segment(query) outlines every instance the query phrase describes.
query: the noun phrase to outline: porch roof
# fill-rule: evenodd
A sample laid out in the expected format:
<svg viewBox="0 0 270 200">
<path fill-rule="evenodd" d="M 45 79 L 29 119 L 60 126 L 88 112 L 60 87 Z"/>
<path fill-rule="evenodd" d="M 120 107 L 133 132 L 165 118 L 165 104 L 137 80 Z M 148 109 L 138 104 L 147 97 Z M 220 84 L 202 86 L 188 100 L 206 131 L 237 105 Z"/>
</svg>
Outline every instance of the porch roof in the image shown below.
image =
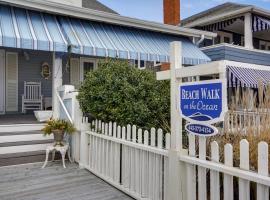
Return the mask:
<svg viewBox="0 0 270 200">
<path fill-rule="evenodd" d="M 5 5 L 0 5 L 0 46 L 15 48 L 61 52 L 69 52 L 83 55 L 109 57 L 115 58 L 165 62 L 169 62 L 169 44 L 173 41 L 182 41 L 182 59 L 184 65 L 195 65 L 210 62 L 210 58 L 203 53 L 197 46 L 192 43 L 188 37 L 130 27 L 106 23 L 90 21 L 90 20 L 62 16 L 54 14 L 50 14 L 32 10 Z"/>
</svg>

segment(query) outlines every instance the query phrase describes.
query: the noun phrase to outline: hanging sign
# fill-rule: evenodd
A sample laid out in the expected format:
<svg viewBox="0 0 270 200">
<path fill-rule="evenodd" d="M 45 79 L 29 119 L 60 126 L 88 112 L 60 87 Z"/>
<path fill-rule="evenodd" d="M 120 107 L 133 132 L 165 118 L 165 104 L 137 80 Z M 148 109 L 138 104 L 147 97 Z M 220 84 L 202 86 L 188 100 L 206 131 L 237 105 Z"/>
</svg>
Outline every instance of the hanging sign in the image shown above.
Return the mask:
<svg viewBox="0 0 270 200">
<path fill-rule="evenodd" d="M 186 125 L 186 130 L 197 135 L 201 135 L 208 136 L 217 134 L 217 129 L 210 125 L 217 122 L 223 121 L 227 106 L 226 86 L 224 80 L 216 79 L 218 80 L 202 81 L 196 82 L 192 82 L 180 84 L 179 90 L 180 94 L 180 113 L 182 117 L 192 124 Z"/>
</svg>

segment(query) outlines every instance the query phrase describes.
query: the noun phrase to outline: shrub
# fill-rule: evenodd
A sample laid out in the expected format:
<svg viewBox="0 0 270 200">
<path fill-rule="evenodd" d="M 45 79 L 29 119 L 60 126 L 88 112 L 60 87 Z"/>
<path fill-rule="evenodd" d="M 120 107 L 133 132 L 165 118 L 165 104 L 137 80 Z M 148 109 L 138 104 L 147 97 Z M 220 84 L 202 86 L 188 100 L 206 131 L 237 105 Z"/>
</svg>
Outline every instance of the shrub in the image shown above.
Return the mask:
<svg viewBox="0 0 270 200">
<path fill-rule="evenodd" d="M 84 113 L 88 113 L 98 119 L 109 122 L 110 121 L 116 122 L 120 125 L 133 124 L 143 128 L 158 127 L 168 130 L 170 106 L 169 81 L 157 81 L 154 72 L 147 70 L 140 70 L 129 65 L 127 61 L 113 60 L 103 60 L 99 65 L 98 69 L 87 74 L 85 79 L 80 88 L 78 98 L 80 105 Z"/>
</svg>

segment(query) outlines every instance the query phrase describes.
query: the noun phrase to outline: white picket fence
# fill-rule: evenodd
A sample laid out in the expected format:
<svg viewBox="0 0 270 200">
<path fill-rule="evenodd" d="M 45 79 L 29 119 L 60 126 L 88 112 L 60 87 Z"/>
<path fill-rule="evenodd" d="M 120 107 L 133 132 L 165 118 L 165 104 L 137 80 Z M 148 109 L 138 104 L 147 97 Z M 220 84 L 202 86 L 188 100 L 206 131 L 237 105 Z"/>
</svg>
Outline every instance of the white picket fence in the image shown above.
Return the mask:
<svg viewBox="0 0 270 200">
<path fill-rule="evenodd" d="M 166 194 L 168 183 L 166 172 L 168 171 L 168 149 L 170 146 L 170 134 L 164 134 L 161 129 L 156 130 L 153 127 L 150 132 L 139 129 L 135 126 L 128 125 L 124 127 L 119 126 L 115 123 L 106 123 L 99 121 L 94 121 L 92 124 L 92 128 L 83 132 L 81 139 L 86 139 L 87 143 L 84 144 L 88 146 L 85 150 L 87 153 L 83 155 L 83 167 L 87 168 L 90 171 L 126 193 L 137 199 L 145 199 L 162 200 Z M 85 122 L 82 126 L 86 129 L 91 126 Z"/>
<path fill-rule="evenodd" d="M 228 200 L 234 200 L 234 195 L 238 195 L 240 200 L 249 200 L 251 191 L 250 182 L 254 182 L 256 184 L 257 196 L 256 200 L 269 200 L 269 189 L 270 183 L 268 163 L 268 155 L 269 157 L 268 145 L 265 141 L 258 144 L 258 171 L 250 171 L 249 145 L 248 141 L 244 139 L 240 141 L 240 166 L 233 166 L 234 157 L 233 154 L 233 146 L 230 144 L 226 144 L 224 148 L 224 162 L 220 163 L 220 148 L 217 142 L 213 141 L 210 148 L 210 155 L 207 155 L 206 146 L 206 138 L 202 137 L 196 139 L 194 135 L 189 135 L 189 156 L 180 156 L 178 160 L 187 163 L 187 187 L 187 200 L 193 200 L 197 199 L 202 200 L 208 200 L 206 199 L 217 200 L 221 199 Z M 199 154 L 197 159 L 195 140 L 199 139 Z M 237 191 L 233 179 L 234 177 L 238 178 L 238 189 Z M 196 184 L 198 187 L 198 191 L 196 191 Z"/>
<path fill-rule="evenodd" d="M 169 166 L 170 133 L 164 134 L 161 129 L 157 130 L 153 128 L 150 131 L 139 129 L 135 126 L 128 125 L 124 127 L 119 126 L 115 123 L 105 123 L 97 120 L 88 125 L 86 117 L 83 120 L 81 136 L 81 153 L 80 164 L 90 171 L 124 192 L 137 199 L 169 200 L 168 195 L 170 184 L 168 176 Z M 217 142 L 211 142 L 210 154 L 207 150 L 206 138 L 189 135 L 189 145 L 188 154 L 179 153 L 179 163 L 182 167 L 181 173 L 181 180 L 183 187 L 178 189 L 181 190 L 182 199 L 193 200 L 217 200 L 221 199 L 228 200 L 233 200 L 235 194 L 239 195 L 239 200 L 249 200 L 251 191 L 250 182 L 254 182 L 256 185 L 255 190 L 257 190 L 257 200 L 264 200 L 269 199 L 269 190 L 270 182 L 268 164 L 268 144 L 264 142 L 258 143 L 258 171 L 251 171 L 249 164 L 249 144 L 247 140 L 240 141 L 240 166 L 233 166 L 233 146 L 227 143 L 224 148 L 224 162 L 220 163 L 220 148 Z M 233 183 L 234 177 L 238 178 L 238 183 Z M 198 142 L 199 148 L 196 147 Z M 239 186 L 235 188 L 235 184 Z"/>
</svg>

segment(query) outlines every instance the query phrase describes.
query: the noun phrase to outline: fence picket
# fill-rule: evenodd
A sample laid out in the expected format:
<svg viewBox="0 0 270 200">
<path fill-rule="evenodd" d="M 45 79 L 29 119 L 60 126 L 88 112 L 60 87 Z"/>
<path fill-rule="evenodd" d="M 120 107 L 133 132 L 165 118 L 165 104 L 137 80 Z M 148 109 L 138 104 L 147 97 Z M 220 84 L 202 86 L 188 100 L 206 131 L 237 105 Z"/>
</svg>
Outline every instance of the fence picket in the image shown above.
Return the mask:
<svg viewBox="0 0 270 200">
<path fill-rule="evenodd" d="M 140 194 L 143 192 L 141 191 L 142 185 L 142 172 L 143 164 L 142 155 L 144 151 L 142 150 L 138 150 L 138 158 L 139 159 L 136 161 L 140 163 L 138 169 L 138 174 L 136 176 L 136 192 Z M 143 140 L 142 142 L 142 129 L 138 129 L 138 143 L 141 144 L 142 144 Z"/>
<path fill-rule="evenodd" d="M 240 168 L 244 170 L 249 170 L 249 144 L 247 140 L 245 139 L 244 139 L 240 141 Z M 240 179 L 239 180 L 239 200 L 249 200 L 250 198 L 250 182 L 246 180 Z"/>
<path fill-rule="evenodd" d="M 162 174 L 163 169 L 162 168 L 162 156 L 157 154 L 156 157 L 156 165 L 158 165 L 157 172 L 156 170 L 157 182 L 157 186 L 156 190 L 157 194 L 157 200 L 160 199 L 162 199 L 162 193 L 163 189 L 161 188 L 163 188 L 162 183 L 162 176 L 159 174 Z M 163 149 L 163 139 L 164 137 L 162 129 L 158 129 L 158 139 L 157 146 L 159 149 Z"/>
<path fill-rule="evenodd" d="M 120 152 L 121 144 L 116 144 L 115 149 L 115 162 L 114 175 L 115 173 L 114 178 L 114 180 L 118 183 L 120 183 L 120 158 L 121 150 Z M 119 126 L 117 126 L 117 133 L 115 135 L 119 140 L 121 137 L 121 127 Z M 116 122 L 115 125 L 116 127 Z"/>
<path fill-rule="evenodd" d="M 127 181 L 126 183 L 127 183 L 126 187 L 129 188 L 131 188 L 131 178 L 130 174 L 134 172 L 132 171 L 131 170 L 131 161 L 133 158 L 131 152 L 131 147 L 127 146 L 125 146 L 125 151 L 126 157 L 124 161 L 126 166 L 126 173 L 127 173 L 126 177 Z M 127 139 L 125 140 L 130 141 L 131 141 L 131 126 L 129 123 L 127 126 Z"/>
<path fill-rule="evenodd" d="M 145 151 L 143 151 L 142 156 L 142 181 L 141 185 L 142 195 L 143 198 L 147 198 L 149 196 L 149 192 L 148 187 L 149 187 L 148 168 L 148 155 L 149 153 Z M 143 137 L 144 145 L 147 146 L 148 146 L 149 142 L 149 132 L 146 130 L 145 129 Z"/>
<path fill-rule="evenodd" d="M 169 187 L 169 178 L 168 180 L 169 174 L 169 162 L 168 157 L 164 157 L 164 192 L 163 199 L 166 199 L 168 197 Z M 165 149 L 168 150 L 170 149 L 170 141 L 171 143 L 170 138 L 171 140 L 170 135 L 169 133 L 166 133 L 165 138 Z"/>
<path fill-rule="evenodd" d="M 196 198 L 196 181 L 197 183 L 196 176 L 196 169 L 195 165 L 187 164 L 187 191 L 187 199 L 190 200 L 195 200 Z M 188 135 L 189 143 L 189 156 L 194 157 L 195 157 L 196 153 L 195 140 L 196 139 L 194 135 L 190 134 Z"/>
<path fill-rule="evenodd" d="M 139 163 L 137 149 L 136 149 L 132 147 L 130 149 L 130 173 L 130 187 L 132 191 L 136 191 L 136 176 L 138 175 Z M 137 129 L 135 125 L 133 125 L 132 128 L 132 137 L 131 141 L 134 143 L 136 143 Z"/>
<path fill-rule="evenodd" d="M 219 200 L 220 198 L 220 181 L 219 172 L 212 170 L 210 172 L 210 199 L 213 200 Z M 214 142 L 211 143 L 211 160 L 214 162 L 219 163 L 219 147 L 218 143 L 214 141 Z"/>
<path fill-rule="evenodd" d="M 263 175 L 268 177 L 269 175 L 268 163 L 269 161 L 268 154 L 269 156 L 268 144 L 265 142 L 260 142 L 258 145 L 258 174 Z M 269 187 L 259 184 L 257 186 L 257 200 L 268 200 L 269 198 Z"/>
<path fill-rule="evenodd" d="M 206 169 L 202 167 L 198 167 L 198 194 L 200 198 L 200 200 L 207 200 L 206 179 L 207 181 L 206 173 Z M 203 160 L 207 159 L 206 158 L 206 138 L 204 137 L 199 137 L 199 158 Z"/>
<path fill-rule="evenodd" d="M 148 174 L 149 180 L 149 193 L 150 197 L 154 197 L 155 195 L 155 172 L 156 168 L 155 163 L 155 154 L 151 153 L 149 153 L 149 170 Z M 156 138 L 156 132 L 155 128 L 151 128 L 150 133 L 150 144 L 153 148 L 155 146 Z"/>
<path fill-rule="evenodd" d="M 126 157 L 126 149 L 124 145 L 122 145 L 122 183 L 125 188 L 127 185 L 127 180 L 126 176 L 128 176 L 128 174 L 126 174 L 126 161 L 125 163 Z M 122 139 L 125 140 L 126 140 L 126 127 L 122 127 Z"/>
<path fill-rule="evenodd" d="M 232 200 L 233 198 L 233 176 L 224 174 L 223 184 L 224 190 L 224 200 Z M 226 144 L 224 148 L 224 163 L 226 166 L 233 167 L 233 148 L 231 144 Z"/>
</svg>

